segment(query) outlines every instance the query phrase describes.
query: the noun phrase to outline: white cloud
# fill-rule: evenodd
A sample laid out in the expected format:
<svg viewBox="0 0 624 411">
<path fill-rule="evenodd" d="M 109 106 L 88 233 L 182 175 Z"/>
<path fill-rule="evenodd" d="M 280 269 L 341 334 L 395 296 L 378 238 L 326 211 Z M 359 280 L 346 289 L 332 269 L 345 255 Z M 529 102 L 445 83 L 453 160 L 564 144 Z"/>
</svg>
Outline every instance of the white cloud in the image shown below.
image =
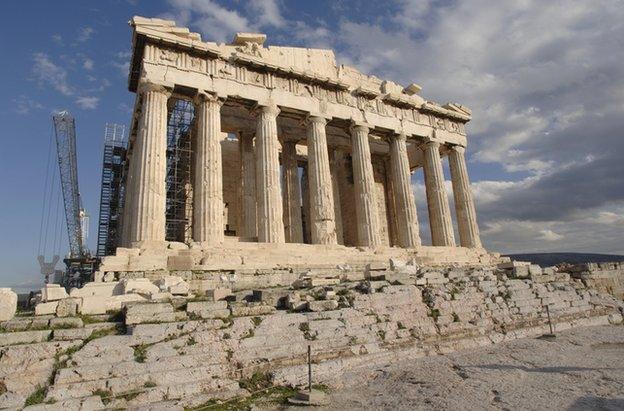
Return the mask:
<svg viewBox="0 0 624 411">
<path fill-rule="evenodd" d="M 76 38 L 77 41 L 82 43 L 88 41 L 92 36 L 95 31 L 92 27 L 84 27 L 80 29 Z"/>
<path fill-rule="evenodd" d="M 85 109 L 96 109 L 99 102 L 99 97 L 91 96 L 81 96 L 76 99 L 76 103 L 80 108 Z"/>
<path fill-rule="evenodd" d="M 224 41 L 229 40 L 233 33 L 238 32 L 249 31 L 250 25 L 248 19 L 236 11 L 228 9 L 210 0 L 168 0 L 174 9 L 173 13 L 164 14 L 163 17 L 173 18 L 180 25 L 192 25 L 196 27 L 206 36 L 209 41 Z"/>
<path fill-rule="evenodd" d="M 44 105 L 24 95 L 20 95 L 14 102 L 16 104 L 15 111 L 19 114 L 24 115 L 28 114 L 32 111 L 38 109 L 42 109 Z"/>
<path fill-rule="evenodd" d="M 276 0 L 251 0 L 250 5 L 253 12 L 258 13 L 258 17 L 257 24 L 260 26 L 266 26 L 281 27 L 285 26 L 286 22 L 282 16 L 278 4 Z"/>
<path fill-rule="evenodd" d="M 53 34 L 52 37 L 53 42 L 54 42 L 59 45 L 63 45 L 63 40 L 61 35 L 57 33 L 58 34 Z"/>
<path fill-rule="evenodd" d="M 86 70 L 92 70 L 94 67 L 94 62 L 93 60 L 89 58 L 85 58 L 83 62 L 83 68 Z"/>
<path fill-rule="evenodd" d="M 33 55 L 34 64 L 32 68 L 32 77 L 41 85 L 48 85 L 64 95 L 69 96 L 74 93 L 72 88 L 69 84 L 67 78 L 67 70 L 64 68 L 54 63 L 46 53 L 38 52 Z"/>
<path fill-rule="evenodd" d="M 560 240 L 564 238 L 564 236 L 557 233 L 549 229 L 545 230 L 541 230 L 538 239 L 539 239 L 550 242 L 556 241 Z"/>
</svg>

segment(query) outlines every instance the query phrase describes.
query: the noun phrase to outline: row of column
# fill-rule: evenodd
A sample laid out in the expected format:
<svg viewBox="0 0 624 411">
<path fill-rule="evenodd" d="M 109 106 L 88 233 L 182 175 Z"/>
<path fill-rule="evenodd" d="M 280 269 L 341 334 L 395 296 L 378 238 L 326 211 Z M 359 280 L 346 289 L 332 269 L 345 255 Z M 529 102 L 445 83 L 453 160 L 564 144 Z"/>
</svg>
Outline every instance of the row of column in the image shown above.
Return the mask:
<svg viewBox="0 0 624 411">
<path fill-rule="evenodd" d="M 257 237 L 259 242 L 282 243 L 286 241 L 302 243 L 304 236 L 301 218 L 300 187 L 294 142 L 285 142 L 282 148 L 284 179 L 280 181 L 279 143 L 276 120 L 280 110 L 275 106 L 261 106 L 256 109 L 257 123 L 254 147 L 252 134 L 239 134 L 241 162 L 241 237 Z M 138 132 L 130 164 L 122 231 L 127 244 L 165 240 L 165 208 L 166 138 L 168 89 L 144 83 L 140 87 L 142 103 Z M 223 209 L 220 100 L 212 94 L 200 93 L 196 99 L 197 127 L 194 183 L 193 239 L 198 242 L 219 243 L 223 241 Z M 326 133 L 327 119 L 320 115 L 309 115 L 306 120 L 308 154 L 307 179 L 309 195 L 309 226 L 311 242 L 315 244 L 334 244 L 338 243 L 337 224 L 341 220 L 335 210 L 340 210 L 336 182 L 332 180 Z M 381 246 L 380 225 L 377 208 L 375 185 L 369 141 L 369 125 L 354 123 L 351 128 L 354 198 L 359 244 L 363 246 Z M 407 249 L 421 245 L 416 208 L 411 186 L 411 178 L 405 134 L 390 138 L 390 172 L 394 196 L 398 245 Z M 445 190 L 439 142 L 429 141 L 423 146 L 425 183 L 433 246 L 455 246 L 448 198 Z M 465 247 L 481 247 L 473 200 L 470 188 L 463 147 L 452 146 L 448 154 L 461 244 Z"/>
</svg>

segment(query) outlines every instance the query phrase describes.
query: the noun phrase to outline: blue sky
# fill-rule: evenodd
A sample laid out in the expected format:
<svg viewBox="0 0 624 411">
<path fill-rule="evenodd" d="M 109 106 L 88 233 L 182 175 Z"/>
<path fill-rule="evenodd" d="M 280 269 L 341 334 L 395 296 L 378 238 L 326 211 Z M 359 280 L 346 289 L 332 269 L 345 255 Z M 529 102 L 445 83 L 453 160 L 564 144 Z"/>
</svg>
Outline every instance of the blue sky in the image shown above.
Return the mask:
<svg viewBox="0 0 624 411">
<path fill-rule="evenodd" d="M 469 126 L 469 164 L 484 242 L 489 248 L 506 252 L 574 251 L 624 253 L 624 163 L 620 158 L 624 150 L 624 9 L 619 1 L 523 1 L 519 2 L 403 0 L 385 2 L 253 0 L 249 1 L 172 0 L 154 1 L 141 0 L 67 1 L 5 1 L 0 3 L 0 49 L 2 53 L 0 114 L 2 147 L 0 151 L 0 286 L 40 281 L 36 256 L 49 140 L 52 135 L 51 112 L 67 108 L 76 116 L 80 189 L 84 204 L 91 216 L 91 246 L 94 250 L 99 198 L 102 139 L 105 122 L 128 123 L 133 99 L 126 82 L 132 32 L 126 22 L 134 15 L 171 18 L 201 34 L 205 41 L 229 41 L 236 31 L 260 31 L 268 34 L 268 44 L 333 48 L 339 62 L 405 84 L 415 82 L 423 86 L 422 96 L 439 102 L 456 101 L 473 108 L 474 119 Z M 417 175 L 413 182 L 421 219 L 426 210 L 421 179 Z"/>
</svg>

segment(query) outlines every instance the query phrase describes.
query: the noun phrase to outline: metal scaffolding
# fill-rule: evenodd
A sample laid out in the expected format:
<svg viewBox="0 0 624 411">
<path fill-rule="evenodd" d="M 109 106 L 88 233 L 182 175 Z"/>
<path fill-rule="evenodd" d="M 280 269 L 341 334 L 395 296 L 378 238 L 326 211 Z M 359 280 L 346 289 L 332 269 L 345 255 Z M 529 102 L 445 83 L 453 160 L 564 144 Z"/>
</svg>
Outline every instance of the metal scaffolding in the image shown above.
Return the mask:
<svg viewBox="0 0 624 411">
<path fill-rule="evenodd" d="M 108 122 L 105 127 L 101 185 L 100 208 L 98 230 L 97 257 L 114 254 L 119 240 L 120 223 L 123 206 L 123 195 L 122 176 L 126 157 L 127 143 L 125 132 L 125 126 Z"/>
<path fill-rule="evenodd" d="M 167 143 L 166 205 L 166 241 L 186 242 L 191 240 L 192 231 L 192 148 L 193 126 L 195 115 L 192 101 L 178 99 L 173 101 L 168 110 Z"/>
</svg>

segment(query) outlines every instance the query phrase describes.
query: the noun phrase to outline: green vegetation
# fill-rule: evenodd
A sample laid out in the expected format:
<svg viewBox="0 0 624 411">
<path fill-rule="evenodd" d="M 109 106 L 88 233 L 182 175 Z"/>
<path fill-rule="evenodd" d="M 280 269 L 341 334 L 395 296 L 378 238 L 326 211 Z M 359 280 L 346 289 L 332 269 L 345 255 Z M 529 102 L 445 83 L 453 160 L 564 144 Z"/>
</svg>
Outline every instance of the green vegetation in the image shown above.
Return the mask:
<svg viewBox="0 0 624 411">
<path fill-rule="evenodd" d="M 36 391 L 31 394 L 26 400 L 24 405 L 26 406 L 30 406 L 39 404 L 43 403 L 45 398 L 46 392 L 46 387 L 38 387 Z"/>
<path fill-rule="evenodd" d="M 144 388 L 152 388 L 157 386 L 158 385 L 154 382 L 150 380 L 149 380 L 144 383 Z"/>
<path fill-rule="evenodd" d="M 453 318 L 453 321 L 456 322 L 460 322 L 460 319 L 457 313 L 453 312 L 452 314 Z"/>
<path fill-rule="evenodd" d="M 100 397 L 101 399 L 103 404 L 105 405 L 109 404 L 112 400 L 113 396 L 111 391 L 104 390 L 100 389 L 96 389 L 98 390 L 93 391 L 93 395 L 101 396 Z"/>
<path fill-rule="evenodd" d="M 255 327 L 259 326 L 262 322 L 262 318 L 260 317 L 254 317 L 251 319 Z"/>
<path fill-rule="evenodd" d="M 197 344 L 197 343 L 193 336 L 189 337 L 187 341 L 187 345 L 190 346 Z"/>
<path fill-rule="evenodd" d="M 439 309 L 431 309 L 428 314 L 428 316 L 433 318 L 433 319 L 437 321 L 437 319 L 440 315 L 440 313 Z"/>
<path fill-rule="evenodd" d="M 140 344 L 134 347 L 134 357 L 136 362 L 142 363 L 146 361 L 147 357 L 147 351 L 148 345 L 144 344 Z"/>
</svg>

